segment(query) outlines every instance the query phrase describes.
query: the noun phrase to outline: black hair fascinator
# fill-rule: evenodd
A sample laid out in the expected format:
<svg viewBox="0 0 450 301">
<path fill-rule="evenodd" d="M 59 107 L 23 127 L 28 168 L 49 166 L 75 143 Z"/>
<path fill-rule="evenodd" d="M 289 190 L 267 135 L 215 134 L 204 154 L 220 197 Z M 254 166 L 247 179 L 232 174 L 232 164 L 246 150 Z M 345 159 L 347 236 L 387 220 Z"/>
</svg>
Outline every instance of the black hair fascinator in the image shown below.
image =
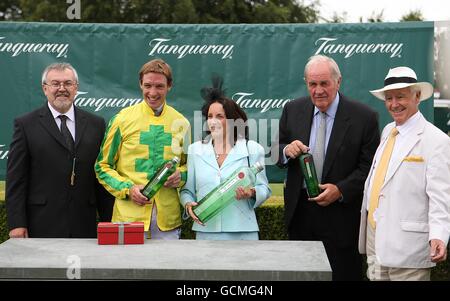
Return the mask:
<svg viewBox="0 0 450 301">
<path fill-rule="evenodd" d="M 219 75 L 215 73 L 213 73 L 211 77 L 212 85 L 212 87 L 205 87 L 200 90 L 201 97 L 207 102 L 210 102 L 215 100 L 224 98 L 225 96 L 225 91 L 223 88 L 223 78 Z"/>
</svg>

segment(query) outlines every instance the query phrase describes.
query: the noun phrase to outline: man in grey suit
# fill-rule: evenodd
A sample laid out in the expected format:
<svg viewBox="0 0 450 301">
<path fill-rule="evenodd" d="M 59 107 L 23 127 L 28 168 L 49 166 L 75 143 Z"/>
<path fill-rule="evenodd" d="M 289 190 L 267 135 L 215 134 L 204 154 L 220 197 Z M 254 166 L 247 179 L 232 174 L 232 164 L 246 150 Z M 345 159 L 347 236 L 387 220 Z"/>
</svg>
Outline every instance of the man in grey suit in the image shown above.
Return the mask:
<svg viewBox="0 0 450 301">
<path fill-rule="evenodd" d="M 310 96 L 294 100 L 284 107 L 279 126 L 279 166 L 288 168 L 284 194 L 285 202 L 285 221 L 290 240 L 318 240 L 323 242 L 333 273 L 333 280 L 362 280 L 362 258 L 358 252 L 358 236 L 360 213 L 363 191 L 363 185 L 368 173 L 371 161 L 379 141 L 377 113 L 364 104 L 350 100 L 339 92 L 341 81 L 341 74 L 335 60 L 325 56 L 317 55 L 310 58 L 305 67 L 305 80 Z M 309 198 L 304 187 L 304 178 L 301 172 L 298 156 L 308 151 L 312 153 L 317 164 L 321 193 L 316 198 Z"/>
<path fill-rule="evenodd" d="M 42 78 L 42 87 L 48 101 L 43 107 L 17 118 L 14 123 L 14 131 L 7 164 L 6 197 L 7 219 L 11 238 L 35 237 L 40 238 L 96 238 L 97 209 L 101 221 L 107 221 L 111 219 L 113 199 L 95 179 L 94 165 L 105 130 L 105 123 L 102 118 L 77 108 L 73 104 L 78 88 L 78 78 L 76 70 L 68 63 L 55 63 L 45 68 Z"/>
</svg>

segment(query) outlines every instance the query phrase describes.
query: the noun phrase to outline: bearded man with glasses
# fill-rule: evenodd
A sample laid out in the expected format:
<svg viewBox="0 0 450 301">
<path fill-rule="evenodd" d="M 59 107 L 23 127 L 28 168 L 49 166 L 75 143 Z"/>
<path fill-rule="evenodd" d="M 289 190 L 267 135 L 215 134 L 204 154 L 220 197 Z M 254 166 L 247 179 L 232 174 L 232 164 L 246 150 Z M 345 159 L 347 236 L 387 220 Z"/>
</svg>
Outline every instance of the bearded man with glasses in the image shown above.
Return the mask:
<svg viewBox="0 0 450 301">
<path fill-rule="evenodd" d="M 75 107 L 73 103 L 78 89 L 78 76 L 76 71 L 69 63 L 56 63 L 48 66 L 42 74 L 42 89 L 48 101 L 40 108 L 15 119 L 14 124 L 14 131 L 7 164 L 6 197 L 7 218 L 10 238 L 96 238 L 97 211 L 101 221 L 110 221 L 112 213 L 113 198 L 95 179 L 94 165 L 105 130 L 105 122 L 102 118 Z"/>
</svg>

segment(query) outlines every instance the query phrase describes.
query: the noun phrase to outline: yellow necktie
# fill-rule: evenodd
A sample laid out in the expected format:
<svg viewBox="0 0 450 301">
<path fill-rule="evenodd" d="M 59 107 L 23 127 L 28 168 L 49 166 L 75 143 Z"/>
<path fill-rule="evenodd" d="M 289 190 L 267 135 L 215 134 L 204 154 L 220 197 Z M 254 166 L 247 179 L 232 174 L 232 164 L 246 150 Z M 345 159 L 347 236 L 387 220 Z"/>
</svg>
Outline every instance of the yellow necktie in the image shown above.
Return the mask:
<svg viewBox="0 0 450 301">
<path fill-rule="evenodd" d="M 370 201 L 368 217 L 370 225 L 375 229 L 375 221 L 373 216 L 374 212 L 377 208 L 379 203 L 379 196 L 381 188 L 384 182 L 389 163 L 391 157 L 395 142 L 396 136 L 398 134 L 398 130 L 394 127 L 391 131 L 390 135 L 387 142 L 382 154 L 380 161 L 376 169 L 369 201 Z"/>
</svg>

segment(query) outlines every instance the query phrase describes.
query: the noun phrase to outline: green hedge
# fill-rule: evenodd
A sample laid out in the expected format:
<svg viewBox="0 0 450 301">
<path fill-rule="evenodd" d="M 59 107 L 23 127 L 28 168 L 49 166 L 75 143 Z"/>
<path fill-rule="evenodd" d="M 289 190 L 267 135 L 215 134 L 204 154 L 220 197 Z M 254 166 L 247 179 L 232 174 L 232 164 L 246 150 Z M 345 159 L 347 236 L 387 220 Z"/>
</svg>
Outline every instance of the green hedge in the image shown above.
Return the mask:
<svg viewBox="0 0 450 301">
<path fill-rule="evenodd" d="M 9 238 L 8 235 L 8 227 L 6 222 L 7 220 L 6 215 L 6 211 L 4 206 L 4 202 L 0 201 L 0 243 L 4 242 L 5 241 Z"/>
<path fill-rule="evenodd" d="M 277 205 L 272 204 L 259 207 L 256 211 L 260 229 L 260 240 L 286 240 L 287 236 L 283 221 L 283 206 L 279 204 Z M 444 262 L 440 263 L 434 268 L 432 270 L 431 279 L 437 281 L 450 280 L 450 259 L 448 259 Z M 4 203 L 0 201 L 0 243 L 8 239 L 8 232 L 6 222 L 6 211 L 4 207 Z M 193 232 L 191 229 L 192 225 L 192 221 L 191 220 L 183 222 L 182 229 L 181 239 L 192 239 L 195 237 Z"/>
</svg>

